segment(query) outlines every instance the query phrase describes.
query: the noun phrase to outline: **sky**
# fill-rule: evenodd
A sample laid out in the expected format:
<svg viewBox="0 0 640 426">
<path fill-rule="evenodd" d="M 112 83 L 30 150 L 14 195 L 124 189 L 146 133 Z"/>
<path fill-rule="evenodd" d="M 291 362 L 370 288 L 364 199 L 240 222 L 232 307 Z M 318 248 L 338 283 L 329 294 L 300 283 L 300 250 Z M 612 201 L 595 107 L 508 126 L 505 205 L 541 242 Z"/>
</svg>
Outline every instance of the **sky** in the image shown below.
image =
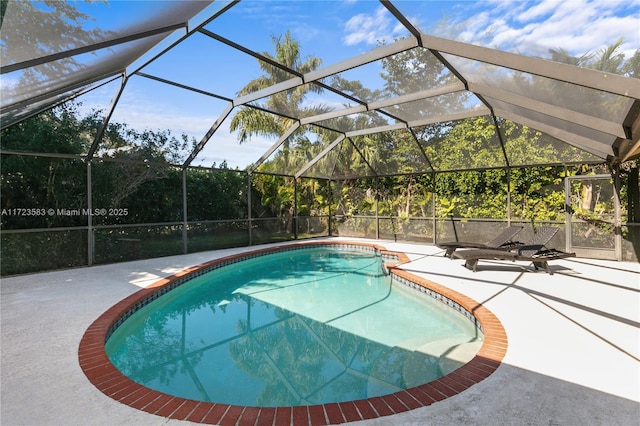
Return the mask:
<svg viewBox="0 0 640 426">
<path fill-rule="evenodd" d="M 629 58 L 640 46 L 640 0 L 484 0 L 480 1 L 397 1 L 393 4 L 424 33 L 532 56 L 547 57 L 550 48 L 562 48 L 574 55 L 597 51 L 623 38 L 621 49 Z M 242 1 L 204 28 L 258 52 L 273 52 L 272 38 L 282 36 L 287 29 L 300 44 L 303 56 L 312 55 L 322 59 L 322 66 L 327 66 L 372 49 L 382 42 L 390 42 L 409 33 L 378 1 Z M 225 109 L 228 102 L 182 91 L 141 77 L 133 77 L 129 82 L 112 119 L 137 128 L 170 129 L 176 134 L 184 133 L 199 141 Z M 256 60 L 200 34 L 196 34 L 141 71 L 233 99 L 245 83 L 262 75 Z M 259 137 L 239 146 L 235 135 L 230 133 L 227 119 L 193 164 L 207 166 L 226 160 L 229 166 L 243 168 L 257 159 L 276 141 Z M 142 16 L 150 22 L 157 22 L 158 5 L 170 2 L 136 1 L 112 1 L 108 4 L 96 3 L 86 6 L 86 11 L 96 18 L 93 24 L 117 31 L 126 28 Z M 111 84 L 83 97 L 84 107 L 103 109 L 108 106 L 117 89 L 117 84 Z M 358 78 L 374 87 L 382 83 L 372 65 L 354 73 Z M 339 107 L 344 100 L 325 95 L 308 101 Z M 216 2 L 214 7 L 225 2 Z"/>
</svg>

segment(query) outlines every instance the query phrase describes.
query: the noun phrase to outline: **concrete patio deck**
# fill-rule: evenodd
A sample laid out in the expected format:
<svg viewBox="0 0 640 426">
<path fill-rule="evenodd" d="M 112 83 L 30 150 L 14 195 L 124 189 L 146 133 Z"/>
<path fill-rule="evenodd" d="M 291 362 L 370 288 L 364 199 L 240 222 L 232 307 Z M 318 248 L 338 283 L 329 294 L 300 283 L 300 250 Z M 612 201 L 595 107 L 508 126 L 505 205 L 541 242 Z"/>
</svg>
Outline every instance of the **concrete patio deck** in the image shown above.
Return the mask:
<svg viewBox="0 0 640 426">
<path fill-rule="evenodd" d="M 508 335 L 509 346 L 502 364 L 491 376 L 461 393 L 432 405 L 392 416 L 356 423 L 370 425 L 637 425 L 640 418 L 640 264 L 573 258 L 551 262 L 554 275 L 534 270 L 524 262 L 483 262 L 474 273 L 462 267 L 463 261 L 446 259 L 437 247 L 377 240 L 357 240 L 382 245 L 389 250 L 405 252 L 412 261 L 401 268 L 460 292 L 487 306 L 501 321 Z M 1 425 L 176 425 L 193 423 L 154 416 L 119 403 L 99 392 L 85 377 L 78 364 L 78 345 L 85 330 L 104 311 L 125 297 L 159 279 L 192 265 L 227 255 L 259 248 L 255 246 L 5 278 L 1 282 L 1 320 L 0 421 Z"/>
</svg>

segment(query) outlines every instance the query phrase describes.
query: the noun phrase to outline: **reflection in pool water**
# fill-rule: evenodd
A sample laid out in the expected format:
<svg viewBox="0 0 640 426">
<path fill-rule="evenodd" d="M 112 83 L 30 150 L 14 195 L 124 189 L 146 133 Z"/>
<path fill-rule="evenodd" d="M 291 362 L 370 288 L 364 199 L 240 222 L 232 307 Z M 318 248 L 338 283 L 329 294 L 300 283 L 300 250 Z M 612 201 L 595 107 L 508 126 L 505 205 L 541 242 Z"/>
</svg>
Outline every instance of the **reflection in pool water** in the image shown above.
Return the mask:
<svg viewBox="0 0 640 426">
<path fill-rule="evenodd" d="M 381 258 L 373 254 L 330 248 L 307 248 L 258 257 L 218 269 L 196 278 L 143 307 L 116 329 L 107 342 L 106 350 L 114 365 L 133 380 L 155 390 L 189 399 L 248 406 L 294 406 L 353 400 L 388 394 L 432 381 L 471 359 L 481 344 L 482 335 L 469 320 L 441 303 L 396 283 L 382 272 Z"/>
</svg>

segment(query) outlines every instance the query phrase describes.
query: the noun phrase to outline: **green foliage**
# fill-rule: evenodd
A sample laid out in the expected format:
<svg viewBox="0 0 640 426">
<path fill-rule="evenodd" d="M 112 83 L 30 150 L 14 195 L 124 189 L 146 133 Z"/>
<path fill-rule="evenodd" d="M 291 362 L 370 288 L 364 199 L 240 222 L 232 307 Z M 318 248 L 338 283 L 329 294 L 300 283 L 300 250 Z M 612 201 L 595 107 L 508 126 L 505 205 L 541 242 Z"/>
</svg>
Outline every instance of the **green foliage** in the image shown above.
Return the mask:
<svg viewBox="0 0 640 426">
<path fill-rule="evenodd" d="M 85 120 L 79 119 L 78 105 L 71 103 L 67 103 L 2 130 L 0 134 L 0 147 L 4 150 L 13 150 L 29 152 L 71 154 L 82 154 L 87 152 L 93 140 L 92 134 L 94 129 L 90 119 Z"/>
<path fill-rule="evenodd" d="M 435 191 L 437 195 L 436 217 L 495 218 L 506 218 L 507 214 L 506 207 L 506 170 L 500 170 L 474 171 L 468 171 L 437 174 L 435 181 Z"/>
<path fill-rule="evenodd" d="M 95 19 L 80 11 L 74 3 L 55 0 L 27 1 L 11 1 L 11 13 L 5 14 L 10 2 L 3 0 L 1 8 L 2 14 L 0 25 L 14 30 L 3 32 L 0 47 L 0 61 L 4 65 L 10 64 L 18 58 L 37 58 L 61 52 L 73 47 L 92 45 L 103 41 L 107 38 L 116 36 L 113 32 L 101 30 L 91 23 Z M 24 70 L 19 83 L 15 87 L 11 87 L 8 94 L 3 86 L 5 100 L 12 97 L 14 88 L 19 92 L 27 86 L 34 92 L 40 84 L 49 84 L 62 74 L 69 74 L 80 70 L 84 67 L 72 57 L 50 62 L 37 67 L 32 67 Z M 29 28 L 31 31 L 16 31 L 16 29 Z M 19 49 L 18 53 L 11 49 Z M 55 36 L 57 33 L 64 36 Z"/>
<path fill-rule="evenodd" d="M 1 254 L 0 275 L 6 275 L 19 274 L 81 266 L 86 265 L 87 257 L 87 232 L 83 230 L 73 230 L 71 231 L 43 232 L 39 233 L 24 233 L 2 234 L 0 238 Z"/>
<path fill-rule="evenodd" d="M 70 159 L 28 155 L 2 155 L 0 179 L 3 209 L 30 208 L 44 209 L 46 214 L 30 215 L 2 215 L 2 229 L 39 228 L 86 225 L 87 219 L 85 214 L 69 215 L 59 214 L 58 210 L 80 210 L 89 208 L 87 189 L 87 172 L 91 169 L 92 192 L 91 209 L 127 209 L 126 214 L 96 216 L 93 224 L 143 223 L 177 221 L 182 219 L 182 183 L 181 172 L 170 164 L 183 156 L 188 144 L 187 137 L 177 138 L 167 131 L 135 130 L 122 123 L 110 123 L 97 150 L 98 157 L 93 160 L 89 169 L 84 157 L 89 150 L 101 121 L 97 111 L 82 118 L 75 103 L 67 103 L 2 130 L 0 140 L 1 149 L 30 153 L 52 153 L 68 155 Z M 55 213 L 49 214 L 48 209 L 53 209 Z"/>
<path fill-rule="evenodd" d="M 6 212 L 1 217 L 2 229 L 43 228 L 66 226 L 76 226 L 86 224 L 80 216 L 48 215 L 48 209 L 80 209 L 87 208 L 86 164 L 79 160 L 8 155 L 3 155 L 0 159 L 1 163 L 0 186 L 2 193 L 2 209 Z M 33 214 L 21 214 L 17 209 L 32 209 Z"/>
<path fill-rule="evenodd" d="M 82 209 L 86 208 L 127 209 L 127 215 L 94 217 L 94 226 L 183 221 L 183 173 L 186 173 L 187 212 L 193 246 L 205 249 L 248 244 L 245 220 L 250 212 L 257 224 L 251 231 L 254 243 L 291 239 L 295 229 L 292 216 L 311 218 L 337 214 L 342 219 L 336 228 L 350 231 L 352 235 L 374 237 L 377 223 L 382 236 L 412 239 L 432 233 L 432 223 L 424 218 L 481 218 L 544 221 L 565 219 L 564 167 L 529 165 L 589 162 L 596 158 L 535 130 L 500 118 L 478 117 L 429 125 L 420 128 L 346 138 L 314 170 L 335 180 L 292 177 L 338 136 L 338 132 L 384 125 L 387 119 L 374 113 L 342 117 L 322 123 L 329 128 L 301 129 L 284 142 L 282 149 L 250 176 L 251 194 L 247 194 L 247 173 L 228 169 L 224 163 L 215 170 L 176 168 L 195 143 L 183 135 L 177 138 L 167 131 L 135 130 L 122 123 L 109 123 L 90 166 L 84 161 L 102 121 L 98 111 L 81 118 L 76 105 L 66 104 L 2 130 L 0 144 L 2 150 L 63 154 L 67 159 L 30 155 L 2 155 L 0 179 L 3 209 L 27 208 Z M 361 83 L 334 76 L 331 85 L 369 103 L 449 83 L 455 80 L 427 49 L 415 48 L 382 60 L 384 88 L 372 92 Z M 96 241 L 105 261 L 179 253 L 182 249 L 180 225 L 161 225 L 154 227 L 108 227 L 100 229 Z M 75 233 L 7 234 L 2 245 L 16 251 L 4 256 L 2 273 L 19 273 L 18 262 L 28 263 L 29 257 L 44 256 L 39 246 L 61 251 L 71 241 L 83 240 L 82 230 Z M 240 143 L 254 136 L 278 137 L 292 125 L 292 120 L 251 108 L 241 108 L 232 119 L 231 128 L 238 131 Z M 577 59 L 558 49 L 554 59 L 637 76 L 638 52 L 625 64 L 615 46 Z M 292 116 L 309 116 L 328 111 L 328 107 L 305 108 L 305 97 L 320 86 L 310 85 L 271 96 L 262 107 Z M 43 214 L 35 216 L 2 215 L 2 230 L 87 225 L 87 217 Z M 283 38 L 274 38 L 275 55 L 268 57 L 305 74 L 321 65 L 315 57 L 301 58 L 299 45 L 287 32 Z M 630 222 L 640 217 L 637 162 L 621 167 L 621 200 L 627 200 Z M 466 98 L 441 98 L 424 111 L 407 102 L 392 113 L 419 119 L 421 114 L 464 111 Z M 248 94 L 291 76 L 267 63 L 260 63 L 265 75 L 249 83 L 239 94 Z M 87 254 L 85 244 L 71 250 L 57 263 L 46 263 L 47 267 L 80 265 Z M 594 212 L 612 210 L 609 195 L 577 212 L 589 220 L 595 220 Z M 533 81 L 521 74 L 514 75 L 526 90 L 553 91 L 554 87 L 544 80 Z M 602 173 L 590 166 L 568 169 L 568 175 Z M 573 102 L 601 102 L 585 93 L 579 93 Z M 318 222 L 306 221 L 308 233 L 317 232 Z M 586 203 L 587 197 L 577 191 L 572 197 Z M 90 201 L 86 190 L 89 177 L 93 186 Z M 509 193 L 511 212 L 507 211 Z"/>
<path fill-rule="evenodd" d="M 529 168 L 512 169 L 511 174 L 511 213 L 512 217 L 530 221 L 560 220 L 564 219 L 565 206 L 563 180 L 565 176 L 564 169 L 560 167 L 527 167 Z"/>
<path fill-rule="evenodd" d="M 3 155 L 0 159 L 0 186 L 2 193 L 2 209 L 28 208 L 45 209 L 52 208 L 79 209 L 87 207 L 86 184 L 87 180 L 85 163 L 79 159 L 8 155 Z M 49 111 L 38 116 L 2 130 L 0 134 L 0 145 L 2 149 L 13 150 L 75 154 L 85 151 L 89 142 L 86 129 L 77 117 L 77 112 L 74 105 L 66 105 L 54 111 Z M 2 229 L 10 229 L 82 225 L 79 217 L 39 214 L 37 215 L 2 215 Z"/>
<path fill-rule="evenodd" d="M 294 192 L 293 179 L 281 176 L 262 174 L 254 174 L 251 179 L 252 189 L 253 211 L 257 213 L 253 217 L 278 217 L 286 215 L 290 207 L 294 205 Z"/>
<path fill-rule="evenodd" d="M 188 221 L 195 221 L 246 218 L 248 213 L 247 198 L 247 179 L 245 173 L 236 171 L 193 169 L 187 169 L 187 203 Z"/>
</svg>

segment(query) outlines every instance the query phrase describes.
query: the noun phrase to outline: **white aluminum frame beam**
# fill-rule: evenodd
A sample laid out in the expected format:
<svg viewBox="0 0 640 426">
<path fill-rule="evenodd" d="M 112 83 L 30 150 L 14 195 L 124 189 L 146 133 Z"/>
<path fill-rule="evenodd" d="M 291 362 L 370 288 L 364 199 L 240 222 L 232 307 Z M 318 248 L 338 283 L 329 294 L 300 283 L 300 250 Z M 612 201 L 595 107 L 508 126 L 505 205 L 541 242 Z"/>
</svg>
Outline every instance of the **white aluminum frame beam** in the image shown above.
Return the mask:
<svg viewBox="0 0 640 426">
<path fill-rule="evenodd" d="M 387 131 L 407 129 L 408 128 L 407 123 L 398 123 L 389 125 L 351 131 L 345 133 L 346 137 L 352 137 L 361 136 L 379 133 Z"/>
<path fill-rule="evenodd" d="M 447 94 L 459 92 L 465 90 L 465 86 L 463 82 L 458 81 L 458 82 L 431 89 L 424 90 L 384 100 L 372 102 L 368 104 L 368 109 L 375 110 L 391 106 L 422 100 Z"/>
<path fill-rule="evenodd" d="M 406 39 L 401 39 L 391 44 L 379 47 L 367 52 L 351 58 L 317 70 L 304 74 L 303 77 L 306 83 L 314 81 L 358 67 L 387 57 L 419 46 L 416 38 L 408 38 Z"/>
<path fill-rule="evenodd" d="M 422 42 L 424 47 L 445 53 L 528 73 L 598 90 L 623 96 L 640 99 L 640 80 L 562 63 L 498 50 L 422 34 Z"/>
<path fill-rule="evenodd" d="M 272 86 L 238 98 L 234 99 L 234 105 L 239 106 L 256 100 L 262 98 L 273 95 L 279 92 L 297 87 L 299 85 L 313 82 L 332 75 L 352 69 L 357 67 L 418 46 L 416 39 L 403 39 L 389 45 L 382 46 L 365 53 L 318 70 L 309 72 L 301 77 L 295 77 Z"/>
<path fill-rule="evenodd" d="M 341 117 L 346 116 L 353 114 L 366 112 L 370 109 L 365 105 L 358 105 L 353 107 L 337 110 L 331 111 L 327 113 L 317 115 L 309 117 L 303 118 L 299 121 L 303 124 L 309 124 L 316 123 L 322 121 Z"/>
<path fill-rule="evenodd" d="M 418 120 L 408 122 L 408 126 L 411 128 L 433 124 L 442 122 L 455 121 L 470 118 L 488 115 L 491 115 L 491 110 L 483 106 L 483 107 L 474 110 L 444 115 Z"/>
<path fill-rule="evenodd" d="M 300 177 L 321 159 L 329 152 L 333 149 L 347 137 L 343 134 L 341 134 L 329 145 L 321 152 L 315 157 L 306 164 L 295 174 L 295 178 L 297 179 Z"/>
<path fill-rule="evenodd" d="M 376 111 L 383 108 L 438 96 L 465 90 L 464 84 L 461 82 L 446 85 L 438 88 L 425 90 L 393 98 L 381 101 L 377 101 L 364 105 L 360 105 L 313 116 L 300 119 L 301 124 L 313 124 L 324 120 L 346 116 L 357 113 L 372 111 Z"/>
<path fill-rule="evenodd" d="M 249 173 L 253 173 L 273 152 L 277 149 L 297 130 L 301 127 L 300 122 L 296 121 L 292 125 L 263 155 L 257 160 L 249 170 Z"/>
<path fill-rule="evenodd" d="M 230 102 L 223 112 L 214 123 L 201 140 L 192 151 L 189 156 L 183 164 L 181 168 L 187 168 L 217 130 L 234 108 Z"/>
<path fill-rule="evenodd" d="M 469 83 L 468 85 L 471 92 L 492 98 L 516 106 L 564 120 L 573 123 L 622 138 L 626 138 L 623 126 L 619 124 L 593 116 L 581 113 L 544 102 L 539 101 L 517 94 L 499 89 L 488 87 L 473 83 Z"/>
<path fill-rule="evenodd" d="M 304 83 L 301 77 L 294 77 L 284 81 L 273 85 L 267 88 L 236 98 L 233 102 L 234 106 L 241 106 L 257 100 L 263 98 L 274 95 L 280 92 L 296 88 Z"/>
<path fill-rule="evenodd" d="M 494 111 L 497 116 L 504 118 L 542 132 L 547 134 L 573 146 L 584 151 L 588 152 L 601 158 L 605 159 L 609 156 L 615 156 L 611 146 L 602 143 L 549 125 L 535 121 L 507 111 L 496 109 Z"/>
</svg>

